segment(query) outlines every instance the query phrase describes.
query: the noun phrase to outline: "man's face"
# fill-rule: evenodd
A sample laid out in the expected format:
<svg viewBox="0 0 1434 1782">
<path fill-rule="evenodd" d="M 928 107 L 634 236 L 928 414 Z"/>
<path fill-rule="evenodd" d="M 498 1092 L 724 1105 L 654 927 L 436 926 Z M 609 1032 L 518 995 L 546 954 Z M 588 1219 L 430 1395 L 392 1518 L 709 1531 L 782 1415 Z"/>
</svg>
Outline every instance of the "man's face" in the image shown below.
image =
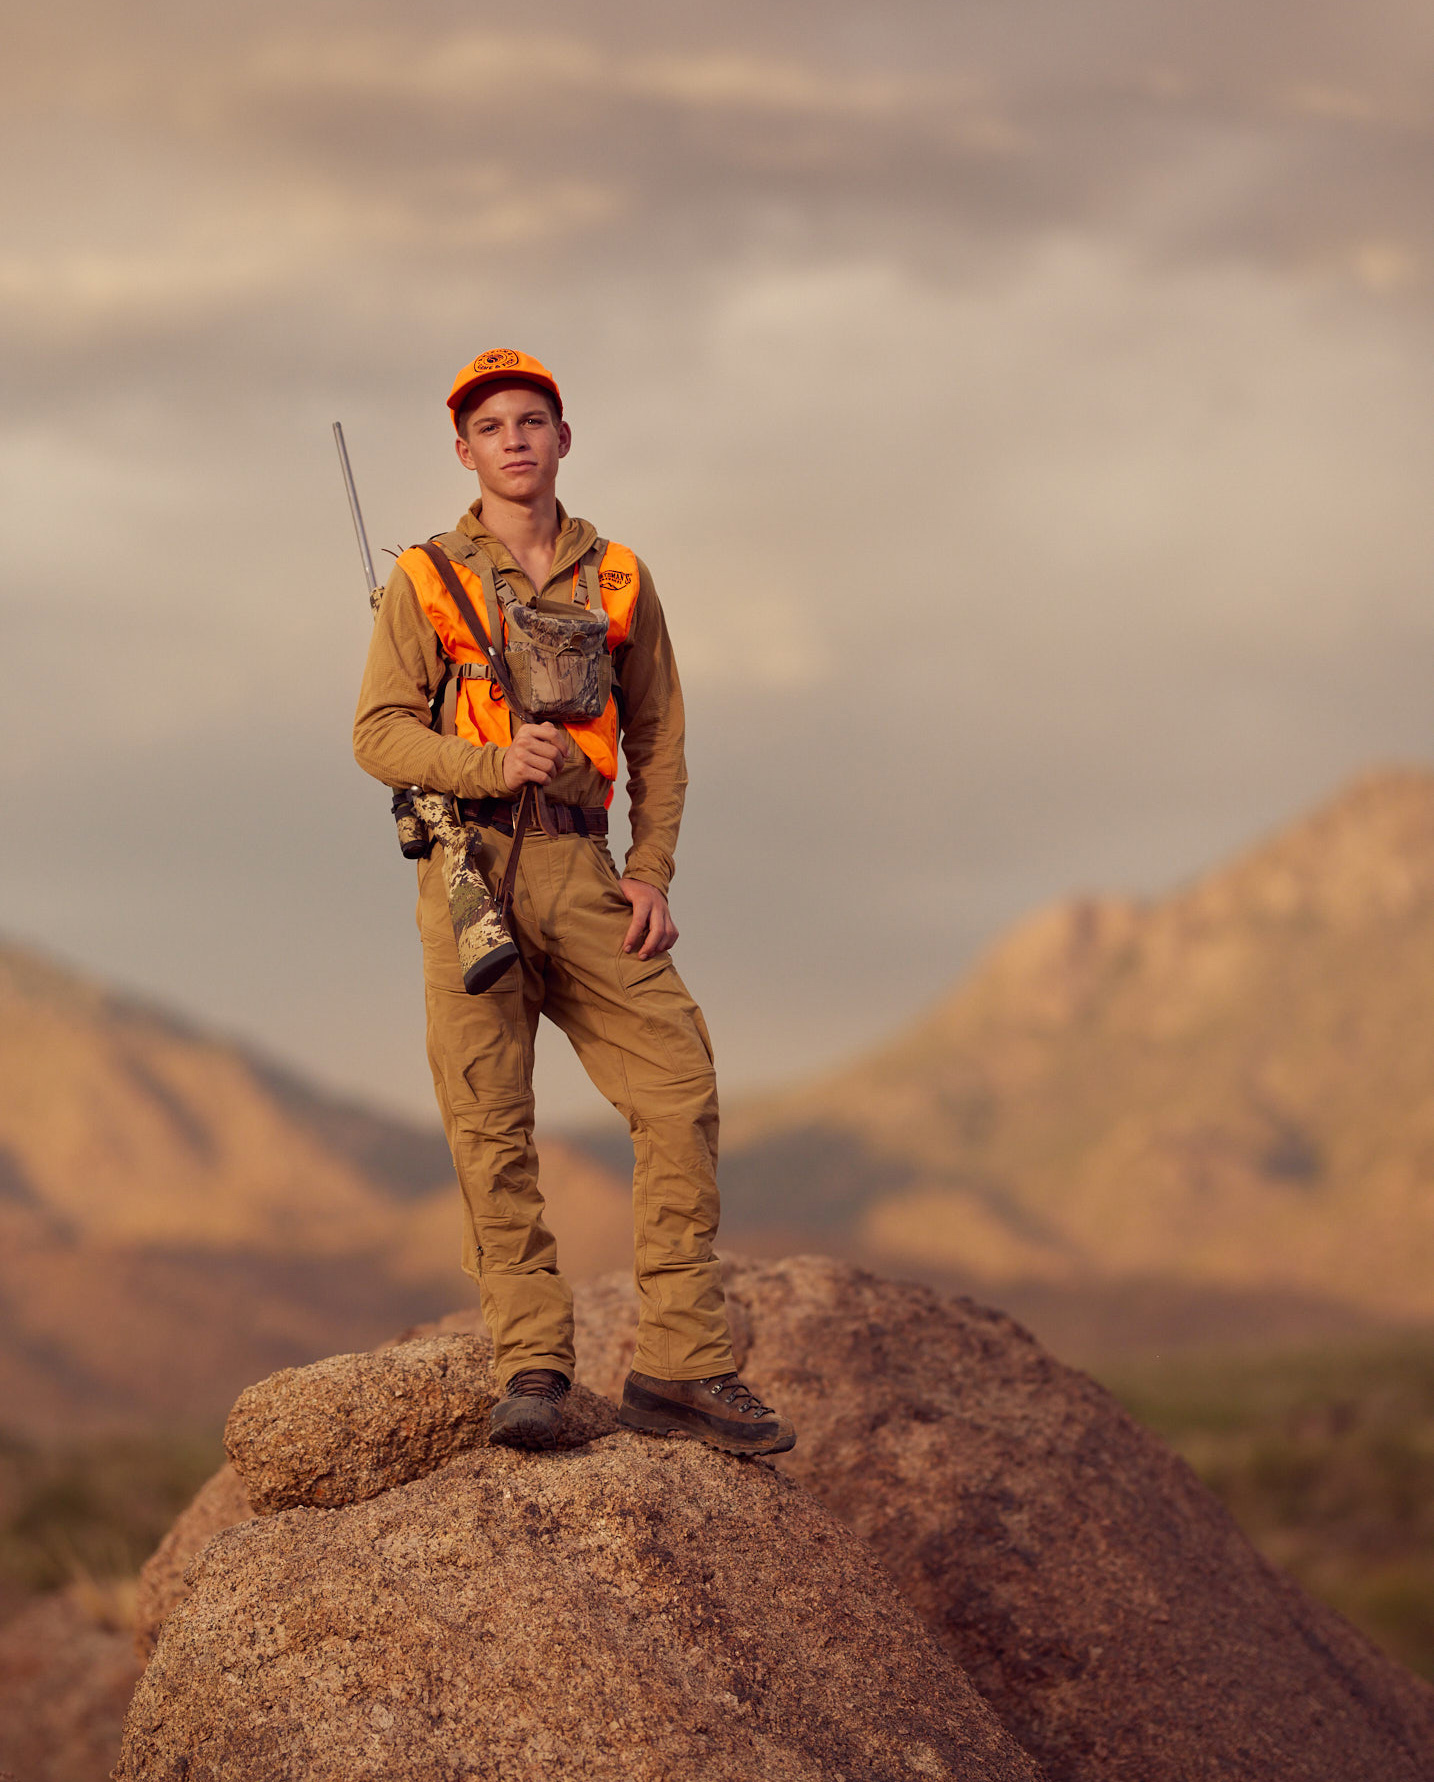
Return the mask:
<svg viewBox="0 0 1434 1782">
<path fill-rule="evenodd" d="M 468 409 L 456 445 L 457 455 L 466 468 L 477 473 L 483 495 L 526 504 L 553 491 L 560 461 L 569 449 L 571 436 L 567 423 L 556 421 L 548 395 L 530 385 L 498 382 L 486 389 L 480 401 Z"/>
</svg>

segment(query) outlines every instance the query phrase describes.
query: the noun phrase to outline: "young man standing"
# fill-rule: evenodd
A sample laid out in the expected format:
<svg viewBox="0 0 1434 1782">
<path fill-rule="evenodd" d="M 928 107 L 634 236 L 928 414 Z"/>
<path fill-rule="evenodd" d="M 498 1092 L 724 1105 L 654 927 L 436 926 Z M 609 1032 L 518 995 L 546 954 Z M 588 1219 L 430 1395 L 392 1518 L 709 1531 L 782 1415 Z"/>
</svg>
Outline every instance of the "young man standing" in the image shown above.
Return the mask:
<svg viewBox="0 0 1434 1782">
<path fill-rule="evenodd" d="M 686 1432 L 738 1453 L 778 1453 L 794 1445 L 792 1426 L 748 1392 L 735 1372 L 716 1257 L 718 1097 L 706 1024 L 669 959 L 677 934 L 666 899 L 686 786 L 683 701 L 663 615 L 646 566 L 557 503 L 555 479 L 572 440 L 555 380 L 536 359 L 498 348 L 463 366 L 448 398 L 460 462 L 478 477 L 479 499 L 438 539 L 439 564 L 418 547 L 402 554 L 385 590 L 360 694 L 353 741 L 359 766 L 386 784 L 452 795 L 461 821 L 482 831 L 478 855 L 490 888 L 500 886 L 514 843 L 515 812 L 526 787 L 537 788 L 540 823 L 522 835 L 509 919 L 520 960 L 481 995 L 464 992 L 438 842 L 418 870 L 430 1066 L 465 1206 L 463 1268 L 477 1281 L 504 1395 L 492 1413 L 492 1441 L 543 1448 L 555 1440 L 574 1367 L 572 1294 L 558 1267 L 537 1184 L 532 1069 L 537 1018 L 544 1013 L 566 1032 L 594 1083 L 628 1120 L 635 1146 L 634 1207 L 640 1335 L 620 1414 L 627 1425 L 657 1433 Z M 591 723 L 521 723 L 508 708 L 468 619 L 504 651 L 507 603 L 560 615 L 578 605 L 606 611 L 615 696 Z M 620 877 L 604 840 L 620 741 L 627 767 L 633 844 Z"/>
</svg>

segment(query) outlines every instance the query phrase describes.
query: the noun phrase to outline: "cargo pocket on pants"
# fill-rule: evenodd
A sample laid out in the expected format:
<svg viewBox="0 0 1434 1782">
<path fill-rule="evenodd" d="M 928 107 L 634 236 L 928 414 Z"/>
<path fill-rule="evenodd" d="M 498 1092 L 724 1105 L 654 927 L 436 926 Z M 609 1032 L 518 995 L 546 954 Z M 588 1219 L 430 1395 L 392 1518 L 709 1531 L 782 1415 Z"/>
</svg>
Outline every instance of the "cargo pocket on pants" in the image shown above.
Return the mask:
<svg viewBox="0 0 1434 1782">
<path fill-rule="evenodd" d="M 512 990 L 490 990 L 483 995 L 483 1009 L 472 1011 L 456 1063 L 474 1106 L 487 1112 L 523 1104 L 532 1093 L 531 1064 L 524 1026 L 524 1008 L 521 988 L 516 979 Z"/>
<path fill-rule="evenodd" d="M 625 991 L 631 994 L 661 973 L 671 968 L 672 962 L 670 953 L 663 953 L 644 960 L 635 955 L 619 954 L 618 975 Z"/>
<path fill-rule="evenodd" d="M 643 1006 L 655 993 L 659 998 L 664 987 L 659 980 L 672 971 L 672 956 L 666 952 L 643 961 L 635 954 L 619 954 L 617 965 L 618 979 L 630 1010 L 642 1019 L 649 1030 L 655 1031 L 650 1009 Z"/>
<path fill-rule="evenodd" d="M 630 1012 L 637 1017 L 649 1042 L 656 1042 L 667 1067 L 677 1077 L 690 1078 L 711 1070 L 713 1061 L 711 1042 L 701 1014 L 674 966 L 669 953 L 642 962 L 633 955 L 619 958 L 619 976 Z"/>
</svg>

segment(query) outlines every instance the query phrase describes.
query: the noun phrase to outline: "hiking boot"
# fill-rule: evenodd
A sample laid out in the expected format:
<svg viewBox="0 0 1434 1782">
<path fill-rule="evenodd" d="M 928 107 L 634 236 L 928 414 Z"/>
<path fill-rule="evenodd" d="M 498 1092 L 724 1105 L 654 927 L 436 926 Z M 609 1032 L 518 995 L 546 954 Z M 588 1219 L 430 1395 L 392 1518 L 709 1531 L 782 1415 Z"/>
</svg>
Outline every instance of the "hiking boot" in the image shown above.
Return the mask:
<svg viewBox="0 0 1434 1782">
<path fill-rule="evenodd" d="M 557 1441 L 562 1425 L 562 1402 L 570 1389 L 570 1381 L 561 1373 L 553 1369 L 533 1368 L 520 1371 L 508 1381 L 504 1397 L 496 1404 L 491 1415 L 489 1440 L 492 1444 L 531 1449 L 550 1449 Z"/>
<path fill-rule="evenodd" d="M 659 1435 L 690 1435 L 737 1455 L 780 1454 L 794 1448 L 796 1437 L 792 1423 L 759 1402 L 734 1373 L 690 1381 L 668 1381 L 630 1371 L 624 1386 L 619 1422 L 629 1428 Z"/>
</svg>

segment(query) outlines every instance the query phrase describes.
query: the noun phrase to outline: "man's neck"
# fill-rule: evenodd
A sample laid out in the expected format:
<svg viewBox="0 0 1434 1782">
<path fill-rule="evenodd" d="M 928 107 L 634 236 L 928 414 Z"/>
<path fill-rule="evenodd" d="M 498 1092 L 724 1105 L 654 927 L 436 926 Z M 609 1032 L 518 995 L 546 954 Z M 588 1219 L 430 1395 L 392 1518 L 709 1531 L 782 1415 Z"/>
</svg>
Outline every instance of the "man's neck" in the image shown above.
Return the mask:
<svg viewBox="0 0 1434 1782">
<path fill-rule="evenodd" d="M 550 492 L 540 500 L 531 504 L 509 502 L 484 492 L 480 512 L 481 521 L 486 530 L 505 545 L 528 578 L 535 594 L 541 591 L 551 574 L 559 531 L 557 497 Z"/>
</svg>

